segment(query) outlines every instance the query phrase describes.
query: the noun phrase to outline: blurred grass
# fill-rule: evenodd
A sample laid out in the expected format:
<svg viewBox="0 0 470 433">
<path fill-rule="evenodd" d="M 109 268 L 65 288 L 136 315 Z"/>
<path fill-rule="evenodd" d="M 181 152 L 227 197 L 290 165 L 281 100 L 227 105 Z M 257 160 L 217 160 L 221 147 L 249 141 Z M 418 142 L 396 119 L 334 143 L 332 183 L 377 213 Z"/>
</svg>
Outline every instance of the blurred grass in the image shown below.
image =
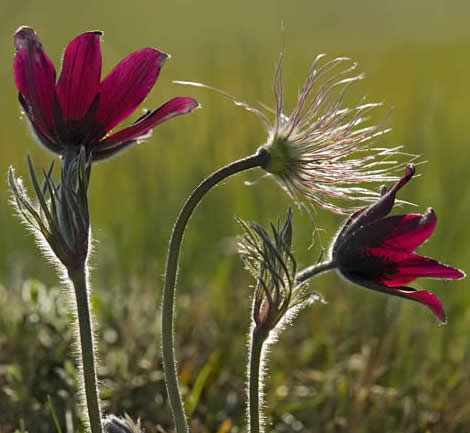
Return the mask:
<svg viewBox="0 0 470 433">
<path fill-rule="evenodd" d="M 384 100 L 386 108 L 374 115 L 377 122 L 393 106 L 389 124 L 394 130 L 380 140 L 379 145 L 404 145 L 409 152 L 422 154 L 428 163 L 419 167 L 422 175 L 407 188 L 404 199 L 418 203 L 420 211 L 432 205 L 440 220 L 434 236 L 420 251 L 468 271 L 470 190 L 468 163 L 470 155 L 469 4 L 463 1 L 334 2 L 282 1 L 235 2 L 141 1 L 134 5 L 123 1 L 40 2 L 0 2 L 0 85 L 1 141 L 3 145 L 0 171 L 6 180 L 7 167 L 12 163 L 19 174 L 26 175 L 26 153 L 30 151 L 37 166 L 47 166 L 51 157 L 32 140 L 20 115 L 11 70 L 13 32 L 22 23 L 34 26 L 56 67 L 66 43 L 81 31 L 97 28 L 104 30 L 103 61 L 105 73 L 129 51 L 152 45 L 173 54 L 144 106 L 151 108 L 176 95 L 190 95 L 200 100 L 204 109 L 157 127 L 153 139 L 94 169 L 90 195 L 95 245 L 93 257 L 94 307 L 99 326 L 102 390 L 107 412 L 140 416 L 149 433 L 159 423 L 167 427 L 169 420 L 159 352 L 159 305 L 168 237 L 177 212 L 192 188 L 217 167 L 253 152 L 265 139 L 260 121 L 216 94 L 170 84 L 173 79 L 202 81 L 222 88 L 248 102 L 272 104 L 272 75 L 282 47 L 286 50 L 285 83 L 288 102 L 292 105 L 314 54 L 347 55 L 357 60 L 368 78 L 351 89 L 350 102 L 365 94 L 370 101 Z M 313 283 L 328 299 L 328 305 L 316 305 L 302 314 L 273 347 L 267 385 L 267 417 L 275 431 L 373 433 L 386 432 L 435 433 L 466 432 L 470 423 L 470 383 L 468 378 L 470 318 L 470 296 L 465 284 L 422 280 L 416 286 L 432 290 L 444 301 L 450 324 L 441 328 L 424 308 L 355 288 L 330 275 Z M 185 238 L 178 285 L 177 350 L 183 383 L 193 411 L 193 432 L 243 431 L 245 350 L 250 282 L 233 250 L 233 238 L 239 231 L 233 215 L 265 224 L 283 214 L 290 202 L 271 180 L 260 180 L 255 186 L 245 187 L 244 180 L 257 180 L 263 173 L 255 172 L 233 178 L 212 192 L 196 212 Z M 77 401 L 71 325 L 64 291 L 57 289 L 57 279 L 9 208 L 6 182 L 0 183 L 0 219 L 0 433 L 9 433 L 22 426 L 31 433 L 55 431 L 47 399 L 49 394 L 65 432 L 78 426 Z M 318 250 L 308 250 L 312 229 L 305 214 L 295 212 L 295 245 L 300 264 L 309 264 L 317 258 Z M 326 244 L 342 219 L 319 210 L 315 217 Z"/>
</svg>

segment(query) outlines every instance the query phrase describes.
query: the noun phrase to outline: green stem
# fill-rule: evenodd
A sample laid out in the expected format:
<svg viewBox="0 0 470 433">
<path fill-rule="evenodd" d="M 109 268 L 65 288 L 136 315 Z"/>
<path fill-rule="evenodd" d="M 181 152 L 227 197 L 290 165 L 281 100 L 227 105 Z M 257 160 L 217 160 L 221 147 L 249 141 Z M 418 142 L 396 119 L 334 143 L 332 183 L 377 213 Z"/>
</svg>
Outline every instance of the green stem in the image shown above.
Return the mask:
<svg viewBox="0 0 470 433">
<path fill-rule="evenodd" d="M 162 306 L 162 350 L 164 371 L 169 400 L 175 424 L 177 433 L 187 433 L 188 429 L 179 387 L 174 352 L 173 332 L 174 312 L 175 284 L 178 265 L 178 258 L 185 229 L 193 212 L 204 196 L 216 185 L 223 180 L 237 173 L 253 168 L 266 165 L 270 155 L 261 148 L 257 153 L 232 163 L 218 170 L 207 178 L 194 190 L 185 203 L 178 216 L 171 236 L 166 267 Z"/>
<path fill-rule="evenodd" d="M 336 262 L 332 261 L 328 261 L 330 262 L 325 262 L 310 266 L 299 272 L 296 276 L 295 281 L 297 285 L 315 277 L 320 274 L 331 270 L 336 268 L 337 266 Z"/>
<path fill-rule="evenodd" d="M 250 354 L 248 366 L 248 415 L 249 433 L 264 433 L 264 425 L 262 412 L 263 402 L 262 398 L 263 394 L 263 381 L 259 373 L 263 371 L 263 347 L 269 335 L 269 331 L 262 326 L 253 325 L 250 342 Z M 295 284 L 297 285 L 322 273 L 333 269 L 337 266 L 334 261 L 330 261 L 311 266 L 298 273 L 295 279 Z"/>
<path fill-rule="evenodd" d="M 261 410 L 263 403 L 262 399 L 263 391 L 263 387 L 262 378 L 260 381 L 260 372 L 263 368 L 262 359 L 263 346 L 269 334 L 265 329 L 259 327 L 253 326 L 250 344 L 250 354 L 248 370 L 248 411 L 249 433 L 263 433 L 264 430 L 263 421 Z"/>
<path fill-rule="evenodd" d="M 96 376 L 94 349 L 93 334 L 89 304 L 88 283 L 87 270 L 84 268 L 73 272 L 69 272 L 69 276 L 73 284 L 75 292 L 79 330 L 81 363 L 82 363 L 83 380 L 89 424 L 92 433 L 102 433 L 101 416 Z"/>
</svg>

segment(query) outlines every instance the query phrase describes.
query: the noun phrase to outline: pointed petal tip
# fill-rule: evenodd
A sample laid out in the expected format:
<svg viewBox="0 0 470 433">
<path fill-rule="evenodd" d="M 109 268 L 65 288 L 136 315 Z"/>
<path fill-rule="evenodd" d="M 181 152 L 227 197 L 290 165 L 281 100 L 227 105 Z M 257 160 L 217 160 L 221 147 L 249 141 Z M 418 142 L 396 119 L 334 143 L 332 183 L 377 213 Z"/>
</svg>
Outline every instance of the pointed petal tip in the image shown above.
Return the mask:
<svg viewBox="0 0 470 433">
<path fill-rule="evenodd" d="M 164 65 L 167 60 L 171 58 L 171 55 L 167 53 L 159 51 L 160 50 L 155 50 L 159 55 L 158 60 L 158 64 L 160 67 Z"/>
<path fill-rule="evenodd" d="M 466 273 L 458 269 L 453 268 L 455 277 L 450 279 L 454 279 L 458 280 L 462 279 L 466 277 Z"/>
<path fill-rule="evenodd" d="M 439 325 L 442 326 L 447 325 L 448 321 L 447 320 L 447 316 L 446 318 L 445 312 L 443 312 L 443 316 L 440 317 L 436 316 L 436 317 L 439 321 L 440 322 Z"/>
<path fill-rule="evenodd" d="M 428 207 L 425 212 L 423 216 L 426 218 L 433 218 L 437 220 L 437 215 L 435 213 L 434 209 L 432 207 Z"/>
<path fill-rule="evenodd" d="M 89 31 L 82 33 L 74 38 L 68 45 L 81 39 L 85 38 L 85 39 L 90 37 L 90 36 L 94 38 L 96 37 L 99 41 L 103 37 L 104 33 L 103 31 L 97 30 L 91 30 L 93 31 Z"/>
<path fill-rule="evenodd" d="M 184 112 L 191 112 L 202 108 L 202 105 L 192 98 L 188 98 L 190 97 L 184 99 L 187 99 L 186 106 L 186 111 Z"/>
<path fill-rule="evenodd" d="M 408 287 L 403 287 L 404 291 L 398 290 L 396 292 L 401 292 L 404 296 L 409 298 L 426 306 L 430 309 L 438 320 L 443 324 L 447 322 L 445 313 L 444 309 L 440 300 L 437 296 L 430 292 L 426 291 L 419 291 L 407 292 Z"/>
<path fill-rule="evenodd" d="M 14 35 L 14 44 L 16 51 L 19 51 L 27 48 L 30 43 L 35 44 L 41 45 L 36 33 L 33 28 L 26 26 L 22 26 L 17 29 Z"/>
<path fill-rule="evenodd" d="M 73 39 L 74 40 L 84 36 L 91 35 L 96 36 L 100 38 L 104 35 L 104 32 L 100 30 L 89 30 L 91 31 L 87 31 L 80 34 Z"/>
<path fill-rule="evenodd" d="M 406 167 L 404 176 L 390 189 L 395 189 L 395 191 L 397 191 L 403 187 L 415 174 L 416 172 L 416 168 L 414 164 L 410 163 L 406 165 Z"/>
<path fill-rule="evenodd" d="M 406 167 L 405 176 L 410 178 L 415 174 L 416 170 L 416 168 L 414 164 L 412 163 L 408 163 Z"/>
<path fill-rule="evenodd" d="M 165 52 L 159 50 L 155 48 L 148 47 L 136 52 L 137 53 L 144 53 L 150 57 L 155 55 L 156 62 L 159 67 L 161 67 L 165 64 L 167 60 L 171 58 L 171 55 Z"/>
</svg>

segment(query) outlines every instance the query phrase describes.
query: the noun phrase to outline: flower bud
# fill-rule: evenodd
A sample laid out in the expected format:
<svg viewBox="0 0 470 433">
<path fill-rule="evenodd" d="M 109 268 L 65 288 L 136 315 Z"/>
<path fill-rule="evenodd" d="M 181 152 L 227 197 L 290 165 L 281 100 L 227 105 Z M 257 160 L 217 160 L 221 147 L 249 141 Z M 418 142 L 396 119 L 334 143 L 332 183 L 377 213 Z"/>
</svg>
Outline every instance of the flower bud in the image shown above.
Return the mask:
<svg viewBox="0 0 470 433">
<path fill-rule="evenodd" d="M 104 419 L 103 423 L 103 427 L 104 433 L 143 433 L 143 430 L 141 428 L 139 419 L 136 424 L 133 421 L 126 413 L 125 418 L 109 415 Z"/>
<path fill-rule="evenodd" d="M 20 216 L 28 227 L 37 235 L 41 247 L 45 249 L 48 254 L 52 251 L 53 255 L 65 266 L 69 273 L 84 267 L 88 256 L 89 249 L 90 221 L 88 205 L 87 192 L 91 168 L 91 157 L 86 155 L 83 147 L 80 153 L 69 158 L 65 157 L 61 171 L 60 181 L 56 184 L 52 178 L 53 163 L 47 173 L 43 170 L 44 180 L 41 186 L 29 156 L 28 163 L 31 178 L 38 204 L 34 204 L 30 199 L 20 179 L 15 178 L 13 168 L 9 169 L 9 184 L 13 194 L 13 201 Z"/>
<path fill-rule="evenodd" d="M 289 208 L 284 225 L 280 221 L 275 225 L 271 224 L 271 235 L 257 222 L 247 223 L 238 217 L 238 221 L 245 231 L 239 242 L 239 252 L 246 267 L 256 280 L 255 291 L 253 301 L 253 320 L 257 329 L 262 329 L 267 333 L 273 329 L 290 313 L 294 313 L 298 308 L 318 299 L 318 294 L 305 291 L 305 284 L 296 284 L 295 279 L 297 264 L 291 250 L 292 238 L 292 212 Z"/>
</svg>

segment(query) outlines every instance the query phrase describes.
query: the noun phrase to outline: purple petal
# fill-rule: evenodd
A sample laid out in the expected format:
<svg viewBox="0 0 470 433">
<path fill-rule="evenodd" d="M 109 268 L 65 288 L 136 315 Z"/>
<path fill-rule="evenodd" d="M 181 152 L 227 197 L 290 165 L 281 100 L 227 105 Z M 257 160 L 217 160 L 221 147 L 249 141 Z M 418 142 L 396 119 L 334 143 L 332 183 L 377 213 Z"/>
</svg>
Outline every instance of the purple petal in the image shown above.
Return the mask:
<svg viewBox="0 0 470 433">
<path fill-rule="evenodd" d="M 386 247 L 404 250 L 411 253 L 419 246 L 431 236 L 437 223 L 437 219 L 436 215 L 432 209 L 428 209 L 424 215 L 414 214 L 406 214 L 401 220 L 398 226 L 389 236 L 386 241 Z"/>
<path fill-rule="evenodd" d="M 351 214 L 343 225 L 337 233 L 333 242 L 333 255 L 335 255 L 338 249 L 341 245 L 345 234 L 348 233 L 351 226 L 354 222 L 367 208 L 363 208 L 356 211 L 352 214 Z"/>
<path fill-rule="evenodd" d="M 190 112 L 199 107 L 199 104 L 194 99 L 186 97 L 177 97 L 167 102 L 156 110 L 143 118 L 143 119 L 128 127 L 111 135 L 102 142 L 104 146 L 102 149 L 107 149 L 125 142 L 135 140 L 144 135 L 153 128 L 159 124 L 176 116 Z"/>
<path fill-rule="evenodd" d="M 363 287 L 386 294 L 403 298 L 409 299 L 427 306 L 442 323 L 446 323 L 446 319 L 442 304 L 438 297 L 427 291 L 417 291 L 412 288 L 404 286 L 397 288 L 388 287 L 382 284 L 365 279 L 352 273 L 340 272 L 344 277 L 351 282 Z"/>
<path fill-rule="evenodd" d="M 415 168 L 413 164 L 408 164 L 404 176 L 390 188 L 382 187 L 381 192 L 381 197 L 373 204 L 357 211 L 350 216 L 336 237 L 333 249 L 333 254 L 334 256 L 345 240 L 356 230 L 375 221 L 385 217 L 392 210 L 395 200 L 396 194 L 413 176 L 415 172 Z"/>
<path fill-rule="evenodd" d="M 366 208 L 366 210 L 356 219 L 355 223 L 362 225 L 367 224 L 384 217 L 388 215 L 392 209 L 394 204 L 397 192 L 412 178 L 415 173 L 415 168 L 413 164 L 409 164 L 406 168 L 405 175 L 389 189 L 382 191 L 382 196 L 373 204 Z"/>
<path fill-rule="evenodd" d="M 168 57 L 168 55 L 151 48 L 147 48 L 133 53 L 121 61 L 104 80 L 100 86 L 100 100 L 96 120 L 104 129 L 106 133 L 126 118 L 132 113 L 148 94 L 154 85 L 159 74 L 162 65 Z"/>
<path fill-rule="evenodd" d="M 412 276 L 413 278 L 422 277 L 444 279 L 461 279 L 466 275 L 459 270 L 449 266 L 440 263 L 436 260 L 426 257 L 412 254 L 405 260 L 399 263 L 397 271 L 398 273 L 397 277 L 405 279 Z M 384 281 L 384 284 L 392 286 L 397 286 L 402 284 L 390 284 Z M 394 277 L 393 281 L 398 281 Z"/>
<path fill-rule="evenodd" d="M 28 119 L 33 135 L 36 139 L 36 140 L 50 151 L 57 154 L 61 154 L 64 150 L 62 148 L 42 132 L 34 122 L 32 117 L 31 108 L 28 104 L 23 95 L 19 92 L 19 101 Z"/>
<path fill-rule="evenodd" d="M 28 27 L 20 27 L 14 35 L 14 43 L 16 50 L 16 54 L 14 60 L 14 76 L 16 85 L 19 91 L 31 107 L 30 113 L 32 121 L 43 134 L 47 135 L 49 130 L 53 127 L 53 115 L 52 111 L 56 76 L 55 69 L 52 63 L 43 50 L 42 46 L 33 29 Z"/>
<path fill-rule="evenodd" d="M 366 248 L 368 254 L 386 257 L 388 260 L 396 262 L 404 260 L 420 245 L 431 236 L 435 228 L 437 221 L 437 217 L 431 208 L 424 215 L 416 214 L 411 214 L 396 216 L 390 216 L 374 222 L 352 235 L 350 241 L 356 243 L 359 248 Z"/>
<path fill-rule="evenodd" d="M 65 120 L 79 120 L 83 118 L 99 89 L 102 62 L 101 58 L 100 43 L 101 32 L 87 32 L 77 37 L 70 42 L 65 51 L 63 61 L 61 74 L 58 81 L 57 88 L 57 94 L 63 113 Z"/>
<path fill-rule="evenodd" d="M 402 296 L 412 300 L 420 303 L 428 307 L 441 322 L 445 324 L 447 322 L 445 312 L 443 308 L 442 304 L 439 298 L 433 294 L 427 291 L 414 291 L 402 290 L 396 289 L 395 291 L 400 294 L 397 296 Z"/>
</svg>

